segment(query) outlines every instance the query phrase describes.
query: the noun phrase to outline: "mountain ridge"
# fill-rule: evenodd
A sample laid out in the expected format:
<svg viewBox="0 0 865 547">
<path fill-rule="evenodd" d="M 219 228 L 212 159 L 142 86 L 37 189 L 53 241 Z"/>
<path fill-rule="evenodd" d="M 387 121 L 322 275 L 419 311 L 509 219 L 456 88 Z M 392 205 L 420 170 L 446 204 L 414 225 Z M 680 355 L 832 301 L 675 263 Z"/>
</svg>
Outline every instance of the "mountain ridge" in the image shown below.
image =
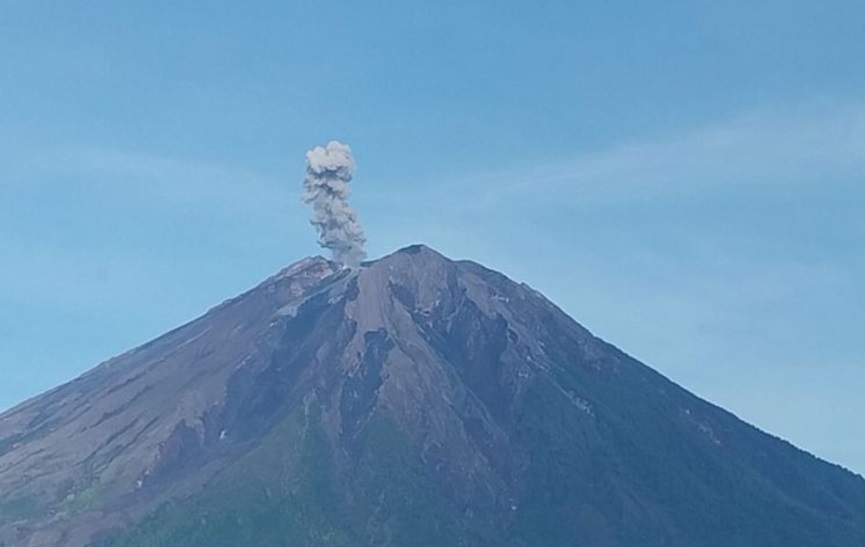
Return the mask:
<svg viewBox="0 0 865 547">
<path fill-rule="evenodd" d="M 538 292 L 471 261 L 451 261 L 427 246 L 415 245 L 349 270 L 320 257 L 303 259 L 186 324 L 94 368 L 77 379 L 0 414 L 0 540 L 10 545 L 170 545 L 189 537 L 201 544 L 405 545 L 421 536 L 431 545 L 865 545 L 865 480 L 765 433 L 692 394 L 586 330 Z"/>
</svg>

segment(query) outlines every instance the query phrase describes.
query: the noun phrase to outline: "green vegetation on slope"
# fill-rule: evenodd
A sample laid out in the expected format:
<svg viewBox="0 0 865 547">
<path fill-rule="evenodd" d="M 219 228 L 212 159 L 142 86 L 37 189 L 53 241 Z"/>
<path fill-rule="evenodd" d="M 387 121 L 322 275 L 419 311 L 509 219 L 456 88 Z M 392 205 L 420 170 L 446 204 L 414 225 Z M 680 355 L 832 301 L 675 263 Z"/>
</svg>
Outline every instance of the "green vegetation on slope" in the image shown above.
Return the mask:
<svg viewBox="0 0 865 547">
<path fill-rule="evenodd" d="M 293 547 L 297 546 L 394 545 L 412 546 L 420 543 L 429 547 L 450 547 L 456 545 L 458 523 L 455 509 L 448 506 L 431 475 L 395 426 L 384 418 L 374 416 L 355 443 L 357 454 L 348 468 L 341 469 L 335 460 L 330 443 L 318 421 L 319 413 L 314 405 L 307 405 L 307 413 L 300 407 L 268 435 L 259 447 L 222 473 L 208 486 L 190 499 L 167 504 L 128 531 L 121 532 L 99 543 L 99 547 L 170 547 L 178 545 Z"/>
<path fill-rule="evenodd" d="M 315 424 L 313 415 L 307 415 L 299 408 L 265 438 L 260 446 L 225 471 L 199 493 L 190 499 L 167 504 L 129 531 L 121 533 L 101 543 L 102 547 L 128 547 L 192 545 L 224 546 L 263 545 L 273 546 L 288 545 L 344 545 L 352 543 L 352 539 L 338 524 L 342 519 L 334 509 L 335 494 L 324 463 L 331 457 L 323 433 Z"/>
</svg>

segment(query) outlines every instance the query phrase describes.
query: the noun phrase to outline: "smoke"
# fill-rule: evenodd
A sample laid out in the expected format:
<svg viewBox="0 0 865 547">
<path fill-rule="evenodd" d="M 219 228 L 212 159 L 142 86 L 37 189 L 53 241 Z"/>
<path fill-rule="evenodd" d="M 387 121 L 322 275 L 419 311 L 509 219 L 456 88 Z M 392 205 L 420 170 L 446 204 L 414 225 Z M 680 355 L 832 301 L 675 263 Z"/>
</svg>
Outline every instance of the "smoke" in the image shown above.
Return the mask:
<svg viewBox="0 0 865 547">
<path fill-rule="evenodd" d="M 347 202 L 350 192 L 349 184 L 356 166 L 349 146 L 337 141 L 331 141 L 324 147 L 316 147 L 306 153 L 307 173 L 304 179 L 304 192 L 302 199 L 305 204 L 313 203 L 313 211 L 310 221 L 318 233 L 318 243 L 323 247 L 331 250 L 334 260 L 350 267 L 357 267 L 366 256 L 363 247 L 366 241 L 363 229 L 358 221 L 356 213 L 350 208 Z"/>
</svg>

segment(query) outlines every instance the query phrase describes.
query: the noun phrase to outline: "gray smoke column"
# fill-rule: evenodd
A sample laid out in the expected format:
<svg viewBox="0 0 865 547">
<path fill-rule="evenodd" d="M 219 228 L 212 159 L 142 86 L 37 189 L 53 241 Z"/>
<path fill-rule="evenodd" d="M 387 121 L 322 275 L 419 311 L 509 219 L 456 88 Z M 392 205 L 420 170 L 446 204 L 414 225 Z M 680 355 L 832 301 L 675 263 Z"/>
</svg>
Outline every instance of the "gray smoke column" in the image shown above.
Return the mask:
<svg viewBox="0 0 865 547">
<path fill-rule="evenodd" d="M 349 146 L 337 141 L 331 141 L 324 147 L 316 147 L 306 153 L 307 168 L 302 199 L 306 204 L 313 203 L 313 211 L 310 221 L 319 234 L 318 243 L 323 247 L 331 250 L 334 260 L 350 267 L 357 267 L 366 256 L 363 247 L 366 241 L 363 229 L 359 223 L 356 214 L 349 206 L 347 201 L 350 194 L 349 184 L 351 180 L 356 166 Z"/>
</svg>

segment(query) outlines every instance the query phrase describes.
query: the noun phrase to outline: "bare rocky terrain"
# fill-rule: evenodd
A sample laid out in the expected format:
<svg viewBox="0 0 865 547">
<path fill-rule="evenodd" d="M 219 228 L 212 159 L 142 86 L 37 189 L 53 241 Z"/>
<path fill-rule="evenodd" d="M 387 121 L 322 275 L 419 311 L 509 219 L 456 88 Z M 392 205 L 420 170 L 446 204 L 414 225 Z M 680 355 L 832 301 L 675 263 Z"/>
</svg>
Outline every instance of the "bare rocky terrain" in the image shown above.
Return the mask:
<svg viewBox="0 0 865 547">
<path fill-rule="evenodd" d="M 469 261 L 451 261 L 425 246 L 413 246 L 351 270 L 321 258 L 307 258 L 184 326 L 97 367 L 73 381 L 26 402 L 0 416 L 0 545 L 13 546 L 299 545 L 850 546 L 865 546 L 865 480 L 762 432 L 697 397 L 587 331 L 533 289 Z"/>
</svg>

